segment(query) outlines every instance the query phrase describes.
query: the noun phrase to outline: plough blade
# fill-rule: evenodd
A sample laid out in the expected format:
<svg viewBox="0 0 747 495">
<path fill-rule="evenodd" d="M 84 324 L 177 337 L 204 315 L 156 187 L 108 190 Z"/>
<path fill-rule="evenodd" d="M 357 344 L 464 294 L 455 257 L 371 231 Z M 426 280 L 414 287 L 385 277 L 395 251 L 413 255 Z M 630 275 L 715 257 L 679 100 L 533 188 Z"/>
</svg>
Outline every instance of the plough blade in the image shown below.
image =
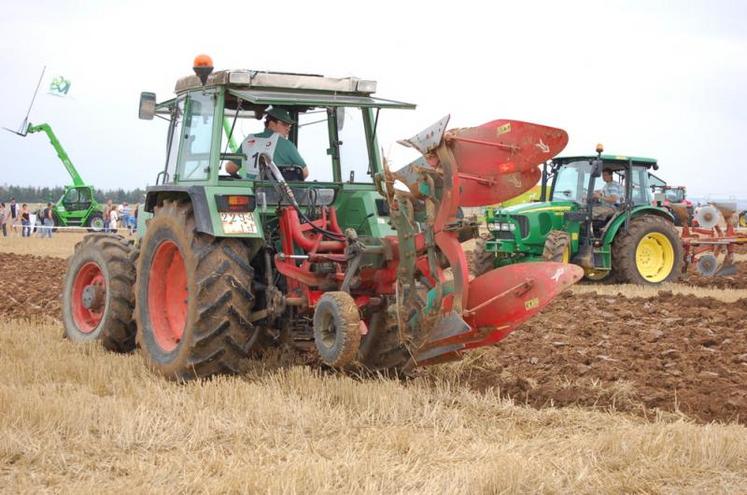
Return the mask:
<svg viewBox="0 0 747 495">
<path fill-rule="evenodd" d="M 513 120 L 499 119 L 480 126 L 453 130 L 446 137 L 455 140 L 452 147 L 458 166 L 459 172 L 479 176 L 492 176 L 513 171 L 525 171 L 553 157 L 565 148 L 568 142 L 568 135 L 564 130 L 542 125 Z M 506 165 L 511 163 L 513 167 Z"/>
<path fill-rule="evenodd" d="M 575 265 L 551 262 L 536 262 L 510 265 L 493 270 L 478 277 L 470 282 L 468 300 L 465 312 L 465 321 L 473 328 L 493 327 L 497 329 L 506 326 L 513 328 L 535 315 L 562 291 L 581 279 L 583 275 L 583 269 Z"/>
<path fill-rule="evenodd" d="M 445 138 L 451 142 L 460 180 L 462 201 L 462 206 L 478 206 L 495 204 L 519 195 L 534 186 L 540 178 L 541 174 L 538 165 L 558 154 L 568 144 L 568 135 L 564 130 L 547 126 L 518 121 L 501 119 L 489 122 L 478 127 L 458 129 L 449 132 Z"/>
</svg>

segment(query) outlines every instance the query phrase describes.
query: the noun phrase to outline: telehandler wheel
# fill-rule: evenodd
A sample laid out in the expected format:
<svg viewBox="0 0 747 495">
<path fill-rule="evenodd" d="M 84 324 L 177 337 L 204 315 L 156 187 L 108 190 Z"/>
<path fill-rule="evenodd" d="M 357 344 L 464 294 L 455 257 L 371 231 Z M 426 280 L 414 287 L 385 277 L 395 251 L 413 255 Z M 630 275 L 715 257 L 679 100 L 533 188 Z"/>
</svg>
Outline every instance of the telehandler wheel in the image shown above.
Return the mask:
<svg viewBox="0 0 747 495">
<path fill-rule="evenodd" d="M 487 235 L 484 234 L 476 239 L 475 247 L 468 259 L 469 272 L 475 277 L 477 277 L 495 268 L 495 253 L 486 250 L 486 242 L 491 238 Z"/>
<path fill-rule="evenodd" d="M 570 263 L 570 238 L 567 232 L 556 230 L 548 232 L 543 251 L 543 258 L 547 261 L 565 263 Z"/>
<path fill-rule="evenodd" d="M 350 363 L 356 358 L 361 340 L 361 321 L 359 312 L 354 300 L 348 293 L 336 291 L 323 294 L 316 306 L 313 318 L 313 329 L 315 345 L 324 363 L 333 367 L 343 367 Z"/>
<path fill-rule="evenodd" d="M 254 302 L 252 287 L 254 272 L 249 262 L 250 248 L 239 239 L 218 238 L 195 232 L 194 214 L 190 203 L 166 200 L 156 209 L 141 243 L 137 269 L 138 276 L 135 291 L 135 318 L 137 322 L 137 340 L 147 365 L 152 369 L 170 379 L 185 380 L 219 374 L 233 374 L 238 372 L 242 360 L 248 357 L 258 340 L 259 333 L 249 319 Z"/>
<path fill-rule="evenodd" d="M 681 275 L 684 256 L 682 242 L 673 223 L 661 217 L 653 215 L 641 215 L 631 219 L 627 230 L 620 230 L 613 242 L 612 251 L 613 276 L 617 282 L 644 285 L 655 285 L 666 282 L 675 282 Z"/>
<path fill-rule="evenodd" d="M 95 213 L 90 216 L 87 223 L 88 229 L 86 229 L 90 232 L 99 232 L 103 231 L 105 225 L 103 215 L 100 213 Z"/>
<path fill-rule="evenodd" d="M 121 236 L 110 234 L 86 235 L 76 247 L 73 255 L 68 261 L 68 268 L 65 275 L 63 293 L 63 320 L 66 337 L 76 343 L 88 342 L 99 340 L 105 348 L 118 352 L 131 352 L 135 347 L 135 327 L 132 317 L 134 302 L 132 288 L 135 282 L 135 269 L 133 261 L 133 254 L 135 250 L 131 244 Z"/>
</svg>

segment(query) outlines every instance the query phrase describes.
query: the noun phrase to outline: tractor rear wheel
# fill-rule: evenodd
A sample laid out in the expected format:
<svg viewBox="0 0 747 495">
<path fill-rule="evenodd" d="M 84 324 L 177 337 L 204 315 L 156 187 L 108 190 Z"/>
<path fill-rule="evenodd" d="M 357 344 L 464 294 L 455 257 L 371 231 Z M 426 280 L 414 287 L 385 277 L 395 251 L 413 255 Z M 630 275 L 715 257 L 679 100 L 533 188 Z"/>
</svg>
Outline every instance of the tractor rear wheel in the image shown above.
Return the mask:
<svg viewBox="0 0 747 495">
<path fill-rule="evenodd" d="M 556 230 L 552 230 L 547 235 L 543 251 L 543 258 L 547 261 L 563 263 L 570 263 L 570 238 L 567 232 Z"/>
<path fill-rule="evenodd" d="M 361 319 L 356 303 L 348 293 L 339 291 L 324 293 L 316 305 L 313 318 L 313 329 L 315 345 L 323 362 L 331 367 L 343 367 L 351 363 L 357 356 L 361 340 Z"/>
<path fill-rule="evenodd" d="M 239 239 L 223 239 L 196 232 L 191 203 L 166 200 L 155 212 L 142 241 L 137 265 L 138 281 L 135 291 L 137 329 L 137 340 L 148 366 L 169 379 L 184 380 L 220 374 L 234 374 L 240 372 L 240 362 L 249 356 L 258 340 L 259 332 L 249 319 L 254 302 L 252 287 L 254 273 L 250 263 L 250 248 Z"/>
<path fill-rule="evenodd" d="M 477 277 L 495 268 L 495 253 L 486 250 L 486 244 L 490 237 L 491 236 L 483 234 L 475 240 L 475 247 L 468 259 L 469 272 L 475 277 Z"/>
<path fill-rule="evenodd" d="M 68 261 L 68 268 L 65 275 L 63 293 L 63 320 L 66 337 L 76 343 L 89 342 L 99 340 L 105 348 L 118 352 L 131 352 L 135 347 L 135 328 L 132 316 L 134 301 L 132 290 L 135 280 L 134 256 L 135 250 L 131 244 L 121 236 L 110 234 L 86 235 L 76 247 L 73 255 Z"/>
<path fill-rule="evenodd" d="M 682 244 L 677 230 L 672 222 L 658 216 L 650 215 L 641 215 L 631 219 L 627 230 L 622 230 L 618 232 L 612 246 L 612 254 L 613 274 L 616 282 L 644 285 L 655 285 L 666 282 L 675 282 L 681 274 L 684 256 Z"/>
</svg>

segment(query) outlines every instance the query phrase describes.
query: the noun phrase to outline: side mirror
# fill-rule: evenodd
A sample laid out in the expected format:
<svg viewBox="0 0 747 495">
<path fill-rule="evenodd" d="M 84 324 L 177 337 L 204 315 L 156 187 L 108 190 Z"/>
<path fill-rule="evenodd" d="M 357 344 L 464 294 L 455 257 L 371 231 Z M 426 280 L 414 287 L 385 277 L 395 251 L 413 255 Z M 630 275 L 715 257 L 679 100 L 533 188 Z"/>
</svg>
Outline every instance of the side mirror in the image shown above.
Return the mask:
<svg viewBox="0 0 747 495">
<path fill-rule="evenodd" d="M 146 120 L 151 120 L 154 118 L 156 111 L 156 94 L 151 92 L 141 92 L 139 106 L 139 111 L 138 115 L 139 119 Z"/>
<path fill-rule="evenodd" d="M 337 132 L 338 131 L 339 132 L 343 129 L 345 117 L 345 108 L 343 107 L 336 107 L 335 111 L 336 111 Z"/>
<path fill-rule="evenodd" d="M 592 162 L 592 165 L 591 176 L 595 178 L 601 177 L 603 169 L 603 164 L 602 160 L 597 159 Z"/>
</svg>

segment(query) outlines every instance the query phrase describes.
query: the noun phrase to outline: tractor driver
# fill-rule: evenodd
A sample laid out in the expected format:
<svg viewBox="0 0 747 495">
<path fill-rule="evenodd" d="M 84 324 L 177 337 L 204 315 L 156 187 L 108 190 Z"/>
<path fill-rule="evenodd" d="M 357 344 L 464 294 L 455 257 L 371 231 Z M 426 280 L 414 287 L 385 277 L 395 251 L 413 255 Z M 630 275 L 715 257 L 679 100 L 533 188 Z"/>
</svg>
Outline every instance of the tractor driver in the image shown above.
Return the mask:
<svg viewBox="0 0 747 495">
<path fill-rule="evenodd" d="M 265 121 L 265 130 L 260 133 L 248 135 L 241 145 L 242 152 L 246 157 L 244 169 L 246 174 L 259 175 L 258 164 L 258 157 L 261 152 L 269 153 L 272 149 L 271 155 L 273 160 L 287 180 L 304 180 L 308 175 L 308 168 L 296 147 L 288 138 L 291 127 L 295 124 L 288 111 L 280 108 L 272 107 L 267 111 Z M 230 175 L 237 176 L 241 167 L 232 161 L 227 161 L 225 169 Z M 301 174 L 292 174 L 290 167 L 297 167 L 301 170 Z"/>
<path fill-rule="evenodd" d="M 622 186 L 617 182 L 613 180 L 613 173 L 611 168 L 604 168 L 602 175 L 603 180 L 605 183 L 602 189 L 594 192 L 592 197 L 597 200 L 602 204 L 592 206 L 592 218 L 596 220 L 604 220 L 614 215 L 618 206 L 620 205 L 623 194 Z"/>
</svg>

